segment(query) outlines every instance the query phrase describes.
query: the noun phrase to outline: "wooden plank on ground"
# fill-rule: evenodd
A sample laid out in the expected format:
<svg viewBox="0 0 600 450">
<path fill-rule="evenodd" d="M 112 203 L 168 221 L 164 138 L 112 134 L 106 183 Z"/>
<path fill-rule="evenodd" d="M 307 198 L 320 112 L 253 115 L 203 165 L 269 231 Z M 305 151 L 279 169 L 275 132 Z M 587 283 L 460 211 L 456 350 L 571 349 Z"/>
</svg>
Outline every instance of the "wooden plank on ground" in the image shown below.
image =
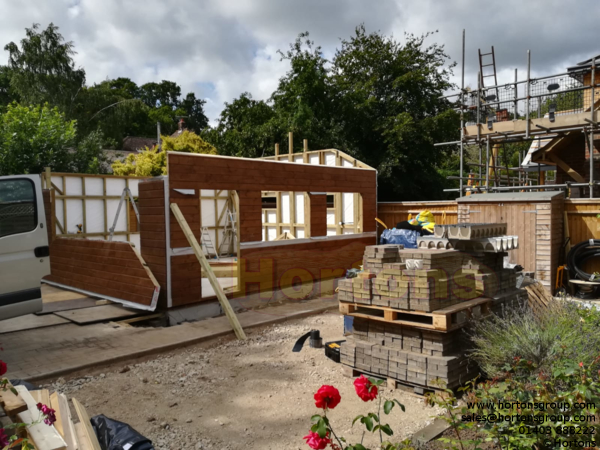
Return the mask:
<svg viewBox="0 0 600 450">
<path fill-rule="evenodd" d="M 42 295 L 42 299 L 44 303 L 50 303 L 91 298 L 80 293 L 63 289 L 43 283 L 42 282 L 41 289 Z"/>
<path fill-rule="evenodd" d="M 37 403 L 42 403 L 42 404 L 47 406 L 51 406 L 49 390 L 45 389 L 37 389 L 39 390 L 35 390 L 29 391 L 29 393 L 35 401 Z"/>
<path fill-rule="evenodd" d="M 91 447 L 88 440 L 86 436 L 86 431 L 85 427 L 83 423 L 80 422 L 74 425 L 78 442 L 78 446 L 79 450 L 93 450 L 93 447 Z"/>
<path fill-rule="evenodd" d="M 23 398 L 17 393 L 17 395 L 11 391 L 12 386 L 9 382 L 6 387 L 6 391 L 0 390 L 0 404 L 3 408 L 7 416 L 14 416 L 19 413 L 27 410 L 27 405 Z"/>
<path fill-rule="evenodd" d="M 208 278 L 227 317 L 238 339 L 246 340 L 246 336 L 244 331 L 239 322 L 221 286 L 205 256 L 203 251 L 200 246 L 177 204 L 171 203 L 170 207 L 175 217 L 202 267 L 206 273 Z"/>
<path fill-rule="evenodd" d="M 90 323 L 108 321 L 116 319 L 131 317 L 144 314 L 141 310 L 127 309 L 119 305 L 110 304 L 81 309 L 57 312 L 53 314 L 55 315 L 79 324 L 86 324 Z"/>
<path fill-rule="evenodd" d="M 71 416 L 71 410 L 69 407 L 69 403 L 65 394 L 58 394 L 57 396 L 59 409 L 54 408 L 54 403 L 51 395 L 50 400 L 52 404 L 52 408 L 56 409 L 56 418 L 58 418 L 59 414 L 62 419 L 63 434 L 63 438 L 67 444 L 67 450 L 77 450 L 79 447 L 79 441 L 77 438 L 77 432 L 73 423 L 73 419 Z"/>
<path fill-rule="evenodd" d="M 0 321 L 0 334 L 1 334 L 47 327 L 52 326 L 66 324 L 70 322 L 63 318 L 51 315 L 39 316 L 35 314 L 27 314 L 27 315 Z"/>
<path fill-rule="evenodd" d="M 35 447 L 42 450 L 66 450 L 66 443 L 53 425 L 49 426 L 42 422 L 27 426 L 26 429 Z M 39 413 L 35 401 L 27 389 L 23 386 L 17 386 L 15 387 L 27 405 L 28 409 L 16 415 L 20 422 L 25 423 L 31 423 L 36 421 Z"/>
<path fill-rule="evenodd" d="M 48 404 L 51 408 L 55 410 L 56 421 L 54 425 L 57 430 L 64 440 L 65 436 L 63 421 L 64 419 L 61 413 L 61 406 L 60 408 L 58 393 L 53 391 L 49 398 L 49 404 Z M 30 391 L 31 393 L 36 391 Z M 68 448 L 68 442 L 67 445 Z"/>
<path fill-rule="evenodd" d="M 83 424 L 83 430 L 77 430 L 79 441 L 81 448 L 87 448 L 91 450 L 101 450 L 99 442 L 94 431 L 88 414 L 84 407 L 76 398 L 71 398 L 81 424 Z"/>
<path fill-rule="evenodd" d="M 36 313 L 36 315 L 44 315 L 62 311 L 79 309 L 92 307 L 96 305 L 97 300 L 87 297 L 84 298 L 52 302 L 43 302 L 43 310 Z"/>
</svg>

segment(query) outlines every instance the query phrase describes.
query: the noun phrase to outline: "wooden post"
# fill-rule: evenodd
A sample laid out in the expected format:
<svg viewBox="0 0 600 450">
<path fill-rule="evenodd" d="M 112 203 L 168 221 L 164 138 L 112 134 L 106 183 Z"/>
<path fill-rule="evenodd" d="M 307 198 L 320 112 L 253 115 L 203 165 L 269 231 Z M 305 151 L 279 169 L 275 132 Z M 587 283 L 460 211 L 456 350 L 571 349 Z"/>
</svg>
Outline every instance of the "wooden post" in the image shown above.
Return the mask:
<svg viewBox="0 0 600 450">
<path fill-rule="evenodd" d="M 203 252 L 197 240 L 189 226 L 179 207 L 176 203 L 171 203 L 170 207 L 184 234 L 208 278 L 225 313 L 238 339 L 245 340 L 246 336 L 227 298 Z"/>
<path fill-rule="evenodd" d="M 288 159 L 289 161 L 293 161 L 293 132 L 289 132 L 289 154 Z"/>
<path fill-rule="evenodd" d="M 279 160 L 279 145 L 277 142 L 275 145 L 275 160 Z"/>
<path fill-rule="evenodd" d="M 303 147 L 304 153 L 303 157 L 303 161 L 306 165 L 309 161 L 308 148 L 308 141 L 309 140 L 305 139 L 303 141 Z"/>
<path fill-rule="evenodd" d="M 45 170 L 45 184 L 46 184 L 45 188 L 48 189 L 52 189 L 51 174 L 51 169 L 50 167 L 46 167 Z"/>
</svg>

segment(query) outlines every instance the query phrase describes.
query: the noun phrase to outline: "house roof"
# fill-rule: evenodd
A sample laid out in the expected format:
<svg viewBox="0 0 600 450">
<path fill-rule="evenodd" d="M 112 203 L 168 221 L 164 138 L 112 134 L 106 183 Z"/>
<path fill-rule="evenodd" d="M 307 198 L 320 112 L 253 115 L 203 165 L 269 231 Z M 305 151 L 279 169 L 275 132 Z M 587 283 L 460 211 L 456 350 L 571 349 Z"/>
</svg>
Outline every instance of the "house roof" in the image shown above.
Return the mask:
<svg viewBox="0 0 600 450">
<path fill-rule="evenodd" d="M 456 201 L 460 203 L 491 202 L 507 202 L 511 201 L 520 202 L 535 202 L 548 201 L 557 196 L 564 196 L 563 191 L 545 191 L 543 192 L 512 192 L 492 193 L 474 194 L 467 196 L 460 197 Z"/>
<path fill-rule="evenodd" d="M 123 151 L 139 151 L 146 147 L 152 147 L 158 144 L 156 138 L 151 138 L 131 136 L 128 136 L 123 139 L 122 148 Z"/>
</svg>

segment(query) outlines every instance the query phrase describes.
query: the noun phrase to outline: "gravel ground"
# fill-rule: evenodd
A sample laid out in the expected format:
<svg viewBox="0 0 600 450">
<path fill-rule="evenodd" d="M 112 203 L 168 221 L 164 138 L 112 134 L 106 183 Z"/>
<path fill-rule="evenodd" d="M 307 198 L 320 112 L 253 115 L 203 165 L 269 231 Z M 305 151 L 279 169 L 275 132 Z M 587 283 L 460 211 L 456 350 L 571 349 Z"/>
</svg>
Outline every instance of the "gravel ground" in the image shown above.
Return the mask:
<svg viewBox="0 0 600 450">
<path fill-rule="evenodd" d="M 377 404 L 372 402 L 365 404 L 355 394 L 352 380 L 343 376 L 341 366 L 325 358 L 323 350 L 309 348 L 308 343 L 300 353 L 291 353 L 292 346 L 299 336 L 312 329 L 319 329 L 325 341 L 342 339 L 343 321 L 339 313 L 327 313 L 260 329 L 250 330 L 247 341 L 219 340 L 206 344 L 190 347 L 143 362 L 97 370 L 91 375 L 67 380 L 60 378 L 45 386 L 81 400 L 91 416 L 101 414 L 127 423 L 152 440 L 157 449 L 205 449 L 226 450 L 309 449 L 302 439 L 309 431 L 311 415 L 319 413 L 314 404 L 313 395 L 321 385 L 328 384 L 339 388 L 342 402 L 328 414 L 336 432 L 353 442 L 360 441 L 363 429 L 360 423 L 351 428 L 352 419 L 357 415 L 376 410 Z M 384 397 L 397 399 L 407 407 L 404 414 L 397 408 L 386 418 L 395 432 L 395 440 L 400 441 L 430 423 L 439 410 L 425 405 L 423 400 L 402 392 L 383 389 Z M 379 437 L 368 435 L 364 437 L 364 445 L 375 448 Z"/>
</svg>

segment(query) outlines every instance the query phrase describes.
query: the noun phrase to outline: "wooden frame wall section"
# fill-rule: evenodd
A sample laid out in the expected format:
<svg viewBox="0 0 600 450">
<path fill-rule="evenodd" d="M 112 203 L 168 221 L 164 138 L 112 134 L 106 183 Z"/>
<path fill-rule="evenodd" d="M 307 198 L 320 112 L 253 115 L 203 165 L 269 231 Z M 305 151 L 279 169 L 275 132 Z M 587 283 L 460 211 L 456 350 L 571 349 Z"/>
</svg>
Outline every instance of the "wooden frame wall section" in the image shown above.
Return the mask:
<svg viewBox="0 0 600 450">
<path fill-rule="evenodd" d="M 107 195 L 107 180 L 124 180 L 125 186 L 129 187 L 130 180 L 137 180 L 142 181 L 148 179 L 144 177 L 69 173 L 53 173 L 46 169 L 42 177 L 44 188 L 52 191 L 54 201 L 63 200 L 63 209 L 60 219 L 54 215 L 55 225 L 60 231 L 54 234 L 58 237 L 85 238 L 91 237 L 107 239 L 110 233 L 110 228 L 113 223 L 114 217 L 108 217 L 108 208 L 107 204 L 108 200 L 119 201 L 122 195 Z M 88 222 L 86 210 L 86 202 L 91 200 L 101 200 L 103 204 L 103 211 L 104 217 L 102 223 L 103 232 L 88 232 Z M 81 201 L 83 213 L 82 220 L 82 232 L 73 233 L 66 229 L 68 222 L 68 212 L 67 203 L 70 199 Z M 135 213 L 128 197 L 125 198 L 126 206 L 120 213 L 126 216 L 127 231 L 115 231 L 113 236 L 125 236 L 127 241 L 131 241 L 131 235 L 139 234 Z M 86 192 L 86 179 L 102 179 L 102 195 L 92 195 Z M 81 180 L 82 194 L 75 195 L 67 193 L 66 178 L 77 178 Z M 52 180 L 52 176 L 61 178 L 60 186 L 56 185 Z"/>
<path fill-rule="evenodd" d="M 378 203 L 378 218 L 384 222 L 390 228 L 394 228 L 398 222 L 409 220 L 409 216 L 414 217 L 422 211 L 427 210 L 433 213 L 436 224 L 454 224 L 458 222 L 458 206 L 456 201 L 436 201 L 408 202 L 382 202 Z"/>
<path fill-rule="evenodd" d="M 56 238 L 51 245 L 51 274 L 45 279 L 51 284 L 68 287 L 81 292 L 106 298 L 138 309 L 155 310 L 160 290 L 160 285 L 143 259 L 134 249 L 130 243 L 126 242 L 62 238 Z"/>
<path fill-rule="evenodd" d="M 170 200 L 180 205 L 177 190 L 194 190 L 196 196 L 203 189 L 212 189 L 236 191 L 238 196 L 238 227 L 241 259 L 247 270 L 240 270 L 240 276 L 256 268 L 257 261 L 270 258 L 274 265 L 272 273 L 275 277 L 268 287 L 262 285 L 261 290 L 273 289 L 279 286 L 279 276 L 289 268 L 289 261 L 311 273 L 314 279 L 320 279 L 322 273 L 316 269 L 330 266 L 347 269 L 362 258 L 364 247 L 375 243 L 375 236 L 351 235 L 329 240 L 289 242 L 279 244 L 269 243 L 268 247 L 262 248 L 262 191 L 358 193 L 362 199 L 363 233 L 372 233 L 376 231 L 376 170 L 364 168 L 315 165 L 204 155 L 169 152 L 168 157 L 169 189 Z M 182 232 L 174 218 L 169 221 L 171 228 L 171 248 L 177 248 L 176 241 Z M 176 299 L 172 294 L 172 306 L 199 301 L 193 293 L 185 298 Z M 314 220 L 321 220 L 323 224 L 312 224 L 317 229 L 325 225 L 326 216 L 316 214 Z M 195 224 L 191 209 L 185 216 L 190 225 Z M 328 257 L 322 253 L 322 248 L 327 248 Z M 245 280 L 240 278 L 239 286 L 244 286 Z M 324 261 L 339 261 L 335 265 Z M 244 247 L 252 242 L 253 248 Z M 174 266 L 171 271 L 172 277 L 176 270 Z M 290 253 L 296 255 L 289 260 Z M 176 283 L 172 280 L 173 289 Z"/>
</svg>

